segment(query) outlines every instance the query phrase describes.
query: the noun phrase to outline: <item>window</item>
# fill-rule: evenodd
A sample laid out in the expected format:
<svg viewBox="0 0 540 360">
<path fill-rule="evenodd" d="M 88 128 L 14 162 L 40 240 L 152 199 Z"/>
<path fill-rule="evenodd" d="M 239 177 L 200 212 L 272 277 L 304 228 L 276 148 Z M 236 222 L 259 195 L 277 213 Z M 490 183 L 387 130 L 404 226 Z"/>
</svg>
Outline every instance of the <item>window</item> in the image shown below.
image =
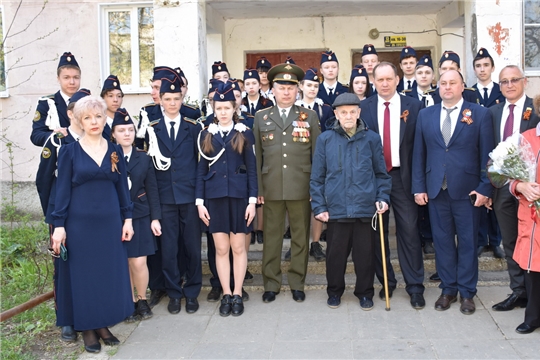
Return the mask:
<svg viewBox="0 0 540 360">
<path fill-rule="evenodd" d="M 537 0 L 524 0 L 524 22 L 525 44 L 525 57 L 524 55 L 525 71 L 531 72 L 540 73 L 540 2 Z"/>
<path fill-rule="evenodd" d="M 153 8 L 151 4 L 107 5 L 101 7 L 100 25 L 101 33 L 101 78 L 105 79 L 109 74 L 118 75 L 123 91 L 127 93 L 149 92 L 149 81 L 152 77 L 154 64 L 154 29 Z"/>
<path fill-rule="evenodd" d="M 4 47 L 4 34 L 3 27 L 4 21 L 3 17 L 4 15 L 3 6 L 0 5 L 0 97 L 8 97 L 6 78 L 5 60 Z"/>
</svg>

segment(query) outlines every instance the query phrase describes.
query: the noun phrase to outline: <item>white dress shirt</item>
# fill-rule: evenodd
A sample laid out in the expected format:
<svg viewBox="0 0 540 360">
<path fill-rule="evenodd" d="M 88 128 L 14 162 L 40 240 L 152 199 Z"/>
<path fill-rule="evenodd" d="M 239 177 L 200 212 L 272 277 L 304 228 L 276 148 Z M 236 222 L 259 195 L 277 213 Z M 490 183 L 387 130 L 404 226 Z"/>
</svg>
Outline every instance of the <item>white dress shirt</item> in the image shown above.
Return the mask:
<svg viewBox="0 0 540 360">
<path fill-rule="evenodd" d="M 329 94 L 329 91 L 331 88 L 334 95 L 336 90 L 337 85 L 337 81 L 332 85 L 331 85 L 324 81 L 323 84 L 323 85 L 325 89 L 327 94 Z"/>
<path fill-rule="evenodd" d="M 524 105 L 526 98 L 525 93 L 519 100 L 514 103 L 515 106 L 513 111 L 514 117 L 513 129 L 512 134 L 520 132 L 520 128 L 522 116 L 524 109 Z M 500 131 L 500 138 L 502 142 L 504 131 L 505 125 L 510 112 L 509 105 L 512 105 L 506 100 L 503 110 L 501 118 Z"/>
<path fill-rule="evenodd" d="M 464 101 L 462 97 L 461 99 L 458 103 L 451 107 L 449 108 L 455 108 L 453 107 L 457 108 L 450 113 L 451 125 L 451 136 L 452 138 L 458 119 L 463 119 L 463 115 L 461 113 L 461 109 Z M 443 103 L 441 103 L 440 124 L 440 129 L 442 133 L 442 130 L 443 124 L 447 114 L 446 108 Z"/>
<path fill-rule="evenodd" d="M 60 93 L 60 94 L 64 101 L 65 101 L 66 105 L 69 105 L 69 101 L 70 97 L 62 92 L 61 90 Z"/>
<path fill-rule="evenodd" d="M 112 128 L 112 124 L 114 119 L 109 117 L 108 115 L 106 121 L 107 125 Z"/>
<path fill-rule="evenodd" d="M 487 95 L 489 99 L 490 96 L 494 85 L 493 81 L 489 81 L 491 82 L 485 86 L 479 83 L 475 84 L 477 85 L 477 88 L 482 97 L 483 98 L 484 98 L 484 88 L 487 88 Z M 487 100 L 487 99 L 483 99 L 485 100 Z"/>
<path fill-rule="evenodd" d="M 180 122 L 181 118 L 180 114 L 173 119 L 168 118 L 167 115 L 164 114 L 164 118 L 167 130 L 167 134 L 170 134 L 171 125 L 171 121 L 174 121 L 175 123 L 174 127 L 175 135 L 175 139 L 177 138 L 179 127 Z"/>
<path fill-rule="evenodd" d="M 390 115 L 390 131 L 392 167 L 400 167 L 400 159 L 399 155 L 400 141 L 400 129 L 401 123 L 400 119 L 401 113 L 401 98 L 397 91 L 389 101 L 390 103 L 389 107 Z M 386 107 L 384 104 L 385 101 L 381 96 L 377 95 L 378 99 L 377 114 L 378 120 L 379 132 L 384 149 L 384 114 Z"/>
</svg>

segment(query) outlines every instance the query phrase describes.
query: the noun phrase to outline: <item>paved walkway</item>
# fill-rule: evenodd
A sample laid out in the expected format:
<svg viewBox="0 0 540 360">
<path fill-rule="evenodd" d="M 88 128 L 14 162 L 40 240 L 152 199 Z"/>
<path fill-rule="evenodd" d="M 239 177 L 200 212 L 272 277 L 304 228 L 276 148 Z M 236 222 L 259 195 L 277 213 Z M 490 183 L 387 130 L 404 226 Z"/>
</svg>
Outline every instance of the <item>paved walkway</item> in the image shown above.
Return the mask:
<svg viewBox="0 0 540 360">
<path fill-rule="evenodd" d="M 152 319 L 133 324 L 119 324 L 111 329 L 123 343 L 117 348 L 104 346 L 99 356 L 82 354 L 79 359 L 244 359 L 469 359 L 540 359 L 540 330 L 528 335 L 518 335 L 514 329 L 523 321 L 524 309 L 518 309 L 508 312 L 493 312 L 490 307 L 496 302 L 505 298 L 509 290 L 507 286 L 479 287 L 475 300 L 477 307 L 476 313 L 470 316 L 462 315 L 456 302 L 449 310 L 443 312 L 435 311 L 433 306 L 441 290 L 427 287 L 425 295 L 427 305 L 425 309 L 418 311 L 411 308 L 405 289 L 399 288 L 394 292 L 390 311 L 385 311 L 385 302 L 377 298 L 373 309 L 367 312 L 360 309 L 359 302 L 349 289 L 343 295 L 341 308 L 331 309 L 326 306 L 326 290 L 308 290 L 305 303 L 293 302 L 290 291 L 282 291 L 274 303 L 266 304 L 261 301 L 262 291 L 250 291 L 251 298 L 245 305 L 245 313 L 239 317 L 219 317 L 218 304 L 205 302 L 207 292 L 201 293 L 199 311 L 192 315 L 186 313 L 184 307 L 179 315 L 170 315 L 167 311 L 167 297 L 156 307 Z"/>
</svg>

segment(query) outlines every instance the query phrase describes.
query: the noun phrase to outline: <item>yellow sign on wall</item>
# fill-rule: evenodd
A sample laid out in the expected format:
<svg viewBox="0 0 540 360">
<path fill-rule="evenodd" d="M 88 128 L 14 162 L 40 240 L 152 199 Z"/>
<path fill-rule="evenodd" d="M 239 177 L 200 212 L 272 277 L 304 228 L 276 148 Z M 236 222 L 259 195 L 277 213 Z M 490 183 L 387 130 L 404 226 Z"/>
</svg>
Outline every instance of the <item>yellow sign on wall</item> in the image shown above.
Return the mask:
<svg viewBox="0 0 540 360">
<path fill-rule="evenodd" d="M 406 39 L 406 35 L 402 35 L 398 36 L 385 36 L 384 39 L 385 47 L 403 47 L 407 45 Z"/>
</svg>

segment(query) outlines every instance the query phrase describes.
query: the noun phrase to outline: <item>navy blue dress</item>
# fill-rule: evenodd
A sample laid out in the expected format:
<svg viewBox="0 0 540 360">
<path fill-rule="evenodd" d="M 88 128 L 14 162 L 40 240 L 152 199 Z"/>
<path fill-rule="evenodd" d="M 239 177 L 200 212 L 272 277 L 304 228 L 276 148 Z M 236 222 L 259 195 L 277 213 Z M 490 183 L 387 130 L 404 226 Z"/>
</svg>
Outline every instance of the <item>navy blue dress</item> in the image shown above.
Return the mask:
<svg viewBox="0 0 540 360">
<path fill-rule="evenodd" d="M 52 213 L 55 227 L 65 227 L 68 256 L 67 261 L 58 261 L 57 326 L 73 325 L 76 331 L 95 329 L 111 326 L 122 321 L 133 312 L 133 307 L 126 248 L 121 239 L 122 233 L 123 219 L 132 217 L 133 206 L 130 200 L 127 182 L 127 172 L 121 147 L 108 142 L 108 149 L 100 166 L 83 150 L 79 141 L 62 147 L 59 153 L 55 211 Z M 112 171 L 111 155 L 115 152 L 120 160 L 117 164 L 119 173 Z M 65 292 L 71 292 L 72 302 L 65 300 L 69 298 Z"/>
</svg>

